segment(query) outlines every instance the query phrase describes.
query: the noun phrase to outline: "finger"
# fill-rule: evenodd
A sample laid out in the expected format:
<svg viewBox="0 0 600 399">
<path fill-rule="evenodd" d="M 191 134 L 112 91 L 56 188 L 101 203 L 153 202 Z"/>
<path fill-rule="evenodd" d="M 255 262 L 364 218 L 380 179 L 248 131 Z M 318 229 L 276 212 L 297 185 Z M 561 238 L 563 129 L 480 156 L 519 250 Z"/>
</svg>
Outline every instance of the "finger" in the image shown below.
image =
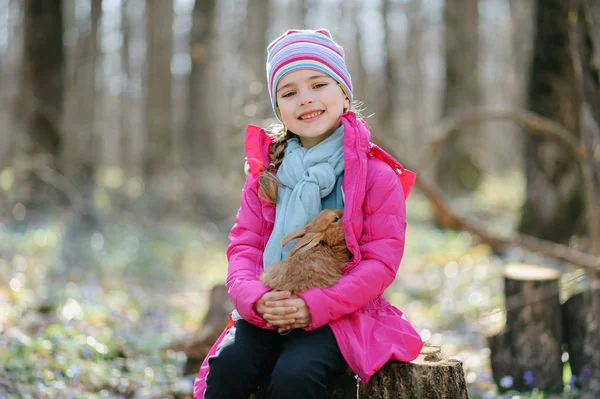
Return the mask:
<svg viewBox="0 0 600 399">
<path fill-rule="evenodd" d="M 270 324 L 273 326 L 279 326 L 279 327 L 287 325 L 291 325 L 296 321 L 293 319 L 285 319 L 279 320 L 269 319 L 268 322 Z M 266 317 L 265 320 L 267 320 Z"/>
<path fill-rule="evenodd" d="M 262 296 L 266 299 L 264 300 L 273 301 L 284 300 L 290 298 L 291 294 L 289 291 L 271 291 Z"/>
<path fill-rule="evenodd" d="M 297 305 L 301 305 L 303 304 L 299 303 L 292 299 L 285 299 L 281 300 L 277 300 L 275 301 L 271 300 L 267 300 L 265 303 L 266 306 L 271 307 L 288 307 L 292 306 L 297 307 Z"/>
<path fill-rule="evenodd" d="M 310 324 L 306 322 L 301 322 L 303 323 L 298 322 L 291 325 L 290 328 L 294 329 L 301 328 L 305 328 L 309 326 Z"/>
<path fill-rule="evenodd" d="M 267 313 L 273 315 L 287 315 L 298 312 L 298 309 L 295 307 L 269 307 L 264 311 Z"/>
<path fill-rule="evenodd" d="M 293 321 L 291 320 L 283 320 L 285 321 L 278 322 L 274 322 L 271 324 L 275 327 L 282 327 L 288 325 L 292 325 L 293 323 Z"/>
<path fill-rule="evenodd" d="M 292 327 L 288 325 L 289 326 L 285 326 L 278 328 L 277 332 L 281 334 L 288 331 L 292 329 Z"/>
<path fill-rule="evenodd" d="M 274 316 L 266 314 L 268 315 L 263 319 L 271 323 L 276 322 L 280 322 L 288 320 L 293 320 L 297 321 L 297 319 L 289 317 L 290 316 Z"/>
<path fill-rule="evenodd" d="M 284 306 L 294 306 L 298 308 L 306 308 L 306 304 L 304 300 L 300 298 L 288 298 L 290 299 L 281 300 L 276 303 L 277 305 Z"/>
<path fill-rule="evenodd" d="M 263 316 L 263 318 L 269 322 L 272 320 L 278 320 L 276 321 L 287 320 L 291 320 L 289 319 L 297 320 L 296 318 L 292 317 L 289 315 L 281 314 L 283 315 L 275 315 L 271 313 L 265 313 Z"/>
<path fill-rule="evenodd" d="M 310 323 L 308 320 L 303 320 L 295 319 L 295 323 L 293 325 L 294 328 L 302 328 L 307 326 L 311 324 Z"/>
</svg>

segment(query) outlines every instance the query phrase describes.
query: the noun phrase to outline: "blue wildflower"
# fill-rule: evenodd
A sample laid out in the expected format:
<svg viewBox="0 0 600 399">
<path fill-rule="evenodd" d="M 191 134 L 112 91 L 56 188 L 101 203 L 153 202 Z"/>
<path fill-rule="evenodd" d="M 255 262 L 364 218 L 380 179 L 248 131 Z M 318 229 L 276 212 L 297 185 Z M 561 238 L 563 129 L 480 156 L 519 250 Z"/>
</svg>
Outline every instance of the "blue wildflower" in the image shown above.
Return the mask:
<svg viewBox="0 0 600 399">
<path fill-rule="evenodd" d="M 523 373 L 523 378 L 525 382 L 526 385 L 531 388 L 535 387 L 535 380 L 532 372 L 528 370 Z"/>
<path fill-rule="evenodd" d="M 512 387 L 513 383 L 513 377 L 509 376 L 503 376 L 500 381 L 500 386 L 505 389 L 508 389 Z"/>
</svg>

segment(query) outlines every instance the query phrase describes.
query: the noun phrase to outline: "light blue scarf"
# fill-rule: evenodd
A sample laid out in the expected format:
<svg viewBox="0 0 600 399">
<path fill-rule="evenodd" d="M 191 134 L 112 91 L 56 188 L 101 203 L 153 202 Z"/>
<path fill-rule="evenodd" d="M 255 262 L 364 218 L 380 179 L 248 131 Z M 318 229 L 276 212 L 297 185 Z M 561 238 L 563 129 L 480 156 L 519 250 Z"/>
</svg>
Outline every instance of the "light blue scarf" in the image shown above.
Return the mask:
<svg viewBox="0 0 600 399">
<path fill-rule="evenodd" d="M 335 188 L 337 179 L 344 169 L 343 146 L 343 124 L 331 136 L 315 146 L 309 149 L 302 146 L 297 138 L 289 139 L 282 163 L 277 173 L 277 177 L 280 183 L 278 191 L 278 202 L 276 206 L 276 216 L 273 231 L 267 243 L 264 253 L 264 268 L 287 257 L 296 240 L 293 240 L 284 247 L 280 244 L 285 235 L 303 227 L 321 211 L 321 199 L 327 196 Z"/>
</svg>

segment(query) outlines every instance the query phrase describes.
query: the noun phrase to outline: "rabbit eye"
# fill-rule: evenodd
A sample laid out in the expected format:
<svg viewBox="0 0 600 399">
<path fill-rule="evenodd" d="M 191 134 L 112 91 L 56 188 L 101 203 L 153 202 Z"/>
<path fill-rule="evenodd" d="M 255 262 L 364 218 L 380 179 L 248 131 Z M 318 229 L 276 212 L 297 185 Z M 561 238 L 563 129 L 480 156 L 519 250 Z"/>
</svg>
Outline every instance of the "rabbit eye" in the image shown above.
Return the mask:
<svg viewBox="0 0 600 399">
<path fill-rule="evenodd" d="M 339 217 L 335 217 L 333 222 L 335 223 L 339 222 L 340 218 Z"/>
</svg>

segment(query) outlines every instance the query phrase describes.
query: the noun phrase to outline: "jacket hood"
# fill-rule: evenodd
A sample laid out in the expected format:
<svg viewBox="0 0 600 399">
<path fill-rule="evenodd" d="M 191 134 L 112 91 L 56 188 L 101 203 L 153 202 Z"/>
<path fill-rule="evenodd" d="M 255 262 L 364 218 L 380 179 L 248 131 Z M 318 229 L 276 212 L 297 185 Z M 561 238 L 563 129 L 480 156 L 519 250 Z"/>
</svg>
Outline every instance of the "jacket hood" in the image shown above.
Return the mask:
<svg viewBox="0 0 600 399">
<path fill-rule="evenodd" d="M 352 154 L 352 150 L 356 151 L 356 155 L 362 153 L 369 154 L 384 161 L 395 170 L 403 187 L 405 198 L 408 196 L 416 179 L 416 174 L 405 168 L 394 158 L 379 147 L 370 142 L 371 136 L 367 123 L 362 119 L 358 119 L 354 112 L 349 111 L 341 115 L 340 119 L 344 127 L 344 152 L 345 156 Z M 246 165 L 246 172 L 256 177 L 269 165 L 270 161 L 269 157 L 270 145 L 274 138 L 269 134 L 262 127 L 254 125 L 248 125 L 245 137 Z"/>
</svg>

